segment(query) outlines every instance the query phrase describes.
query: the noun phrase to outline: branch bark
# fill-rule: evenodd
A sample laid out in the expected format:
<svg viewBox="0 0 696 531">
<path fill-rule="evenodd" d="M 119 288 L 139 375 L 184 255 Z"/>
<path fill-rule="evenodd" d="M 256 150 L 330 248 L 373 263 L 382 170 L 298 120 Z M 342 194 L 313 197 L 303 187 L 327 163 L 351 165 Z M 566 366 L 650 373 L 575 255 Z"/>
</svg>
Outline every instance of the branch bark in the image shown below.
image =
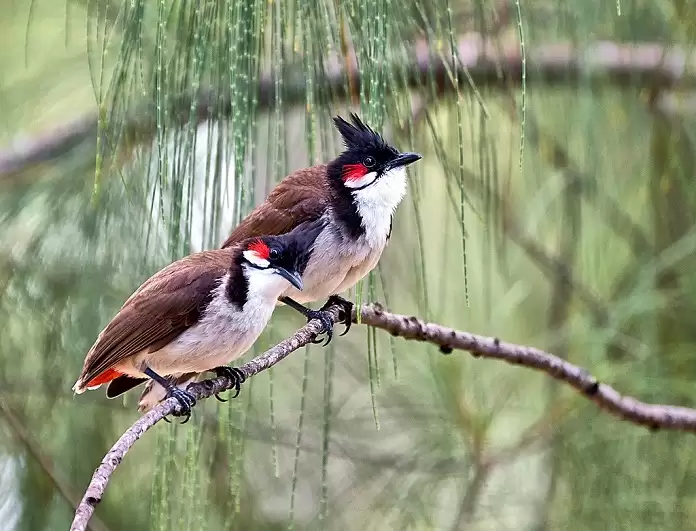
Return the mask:
<svg viewBox="0 0 696 531">
<path fill-rule="evenodd" d="M 528 85 L 550 86 L 582 82 L 603 82 L 622 87 L 647 86 L 659 89 L 668 89 L 678 85 L 682 88 L 696 88 L 696 51 L 678 48 L 667 48 L 657 43 L 648 43 L 629 45 L 601 41 L 580 50 L 568 43 L 539 46 L 526 54 Z M 519 83 L 521 78 L 522 59 L 517 41 L 501 47 L 475 33 L 459 39 L 457 47 L 458 55 L 457 67 L 462 70 L 461 83 L 468 84 L 465 68 L 477 86 L 506 89 Z M 15 173 L 38 162 L 45 162 L 68 151 L 81 142 L 95 136 L 97 129 L 97 115 L 90 115 L 61 126 L 34 139 L 25 139 L 0 152 L 0 175 Z M 416 89 L 428 84 L 432 76 L 441 95 L 454 89 L 448 70 L 453 63 L 448 54 L 434 51 L 427 41 L 421 40 L 415 43 L 410 54 L 412 61 L 407 77 L 409 85 Z M 197 94 L 186 94 L 172 98 L 171 118 L 183 125 L 191 120 L 200 123 L 210 118 L 231 114 L 231 98 L 215 86 Z M 337 54 L 327 59 L 325 79 L 320 83 L 339 99 L 350 99 L 350 87 L 360 86 L 360 73 L 354 53 L 349 53 L 347 57 Z M 283 100 L 286 105 L 305 104 L 306 82 L 302 65 L 292 69 L 284 86 Z M 146 105 L 135 112 L 127 122 L 126 131 L 153 131 L 155 122 L 154 105 Z M 261 76 L 258 89 L 259 108 L 273 107 L 275 100 L 275 80 L 269 73 Z M 194 116 L 190 115 L 191 99 L 196 98 Z"/>
<path fill-rule="evenodd" d="M 93 475 L 89 485 L 77 509 L 70 531 L 84 531 L 97 505 L 101 500 L 111 476 L 135 442 L 157 423 L 169 415 L 181 413 L 181 406 L 174 397 L 163 401 L 135 422 L 117 441 L 105 456 Z M 286 357 L 292 352 L 310 343 L 323 330 L 320 320 L 312 320 L 289 338 L 239 367 L 247 379 L 256 374 L 271 367 Z M 197 400 L 204 399 L 232 388 L 234 384 L 229 378 L 222 376 L 189 385 L 187 389 Z M 327 309 L 332 315 L 335 322 L 339 315 L 340 307 L 332 306 Z"/>
<path fill-rule="evenodd" d="M 628 396 L 624 396 L 610 386 L 601 383 L 586 370 L 570 363 L 554 355 L 535 348 L 503 342 L 497 338 L 481 336 L 426 322 L 416 317 L 396 314 L 385 311 L 378 303 L 361 307 L 361 319 L 364 324 L 382 329 L 402 338 L 433 343 L 442 347 L 467 351 L 473 356 L 495 359 L 541 371 L 553 378 L 567 384 L 580 393 L 596 403 L 599 407 L 624 420 L 653 429 L 666 429 L 696 432 L 696 409 L 674 406 L 645 403 Z"/>
<path fill-rule="evenodd" d="M 467 351 L 473 356 L 495 359 L 541 371 L 553 378 L 568 385 L 610 413 L 624 420 L 653 429 L 665 429 L 696 432 L 696 409 L 667 405 L 649 404 L 621 394 L 609 385 L 603 384 L 585 370 L 554 355 L 535 348 L 503 342 L 497 338 L 482 336 L 427 322 L 419 318 L 387 312 L 379 303 L 360 306 L 360 323 L 378 328 L 405 339 L 432 343 L 442 347 Z M 167 415 L 180 413 L 180 406 L 175 399 L 171 398 L 164 401 L 136 421 L 113 445 L 96 470 L 78 507 L 70 531 L 84 531 L 97 505 L 101 500 L 111 476 L 135 442 Z M 320 321 L 312 320 L 290 337 L 238 368 L 248 378 L 271 367 L 296 350 L 310 343 L 322 330 Z M 189 385 L 188 389 L 198 401 L 230 389 L 233 383 L 224 376 Z M 339 307 L 331 305 L 328 309 L 336 321 L 339 314 Z M 353 321 L 357 323 L 357 315 L 354 310 Z"/>
</svg>

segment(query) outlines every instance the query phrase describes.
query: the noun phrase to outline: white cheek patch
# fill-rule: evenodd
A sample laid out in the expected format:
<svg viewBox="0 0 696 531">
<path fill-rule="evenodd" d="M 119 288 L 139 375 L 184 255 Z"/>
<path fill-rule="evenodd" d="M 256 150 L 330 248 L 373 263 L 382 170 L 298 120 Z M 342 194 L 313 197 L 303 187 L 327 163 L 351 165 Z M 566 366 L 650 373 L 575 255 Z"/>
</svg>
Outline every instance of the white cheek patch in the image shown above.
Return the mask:
<svg viewBox="0 0 696 531">
<path fill-rule="evenodd" d="M 370 172 L 357 179 L 353 180 L 348 180 L 344 181 L 345 186 L 352 189 L 356 188 L 360 188 L 368 185 L 374 182 L 377 177 L 377 172 Z"/>
<path fill-rule="evenodd" d="M 260 268 L 266 268 L 270 265 L 269 261 L 263 258 L 257 253 L 253 251 L 248 250 L 243 252 L 243 255 L 246 260 L 252 264 Z"/>
</svg>

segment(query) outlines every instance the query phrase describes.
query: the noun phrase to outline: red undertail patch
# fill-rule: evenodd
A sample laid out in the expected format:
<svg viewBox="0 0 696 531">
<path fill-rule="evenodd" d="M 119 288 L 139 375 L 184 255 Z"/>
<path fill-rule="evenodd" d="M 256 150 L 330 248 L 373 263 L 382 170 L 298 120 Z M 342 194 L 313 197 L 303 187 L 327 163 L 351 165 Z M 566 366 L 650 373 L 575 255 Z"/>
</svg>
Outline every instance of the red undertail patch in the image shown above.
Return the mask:
<svg viewBox="0 0 696 531">
<path fill-rule="evenodd" d="M 98 375 L 87 383 L 85 386 L 86 388 L 95 387 L 109 382 L 117 378 L 123 374 L 113 369 L 107 369 L 107 370 Z"/>
</svg>

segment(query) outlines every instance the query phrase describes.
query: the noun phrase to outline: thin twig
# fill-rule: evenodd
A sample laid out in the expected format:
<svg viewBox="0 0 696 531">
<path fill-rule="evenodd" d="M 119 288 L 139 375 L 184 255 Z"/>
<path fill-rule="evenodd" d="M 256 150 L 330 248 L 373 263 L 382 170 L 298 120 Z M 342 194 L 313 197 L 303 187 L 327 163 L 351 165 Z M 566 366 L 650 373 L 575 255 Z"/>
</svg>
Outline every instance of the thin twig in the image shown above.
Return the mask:
<svg viewBox="0 0 696 531">
<path fill-rule="evenodd" d="M 469 529 L 475 517 L 475 513 L 482 493 L 490 476 L 491 469 L 487 464 L 479 459 L 476 459 L 473 469 L 474 469 L 473 476 L 467 483 L 466 489 L 459 508 L 458 514 L 452 526 L 452 531 Z"/>
<path fill-rule="evenodd" d="M 549 353 L 534 348 L 503 342 L 496 338 L 481 336 L 431 323 L 415 317 L 391 313 L 385 310 L 378 304 L 360 306 L 361 324 L 379 328 L 406 339 L 433 343 L 440 346 L 467 351 L 474 356 L 495 359 L 541 371 L 558 380 L 567 384 L 612 414 L 624 420 L 653 429 L 666 429 L 696 432 L 696 410 L 677 406 L 649 404 L 620 394 L 610 386 L 599 382 L 585 370 Z M 178 402 L 170 397 L 144 415 L 130 427 L 112 447 L 96 470 L 75 515 L 70 531 L 83 531 L 104 493 L 110 477 L 134 443 L 147 431 L 166 416 L 181 413 Z M 312 320 L 290 337 L 239 368 L 247 378 L 273 366 L 294 351 L 310 343 L 323 328 L 319 320 Z M 230 389 L 234 383 L 223 376 L 190 385 L 187 390 L 199 400 Z M 340 311 L 336 305 L 328 308 L 336 321 Z M 354 310 L 353 322 L 357 322 L 357 314 Z"/>
<path fill-rule="evenodd" d="M 394 335 L 407 339 L 433 343 L 440 346 L 467 351 L 473 356 L 495 359 L 541 371 L 558 380 L 567 384 L 594 402 L 601 408 L 624 420 L 653 429 L 666 429 L 696 432 L 696 409 L 669 405 L 649 404 L 621 394 L 610 386 L 601 383 L 586 370 L 570 363 L 554 355 L 535 348 L 503 342 L 497 338 L 481 336 L 426 322 L 416 317 L 394 314 L 386 311 L 378 304 L 361 306 L 361 320 L 364 324 L 383 329 Z"/>
<path fill-rule="evenodd" d="M 101 500 L 111 476 L 135 442 L 157 423 L 169 415 L 181 413 L 181 406 L 175 398 L 170 398 L 163 401 L 139 419 L 122 435 L 105 456 L 93 475 L 89 485 L 77 509 L 70 531 L 84 531 L 97 505 Z M 322 323 L 316 319 L 309 322 L 290 337 L 239 367 L 247 379 L 256 374 L 271 367 L 286 357 L 292 352 L 310 343 L 322 330 Z M 225 376 L 215 378 L 192 384 L 187 389 L 198 401 L 233 388 L 235 383 Z M 332 314 L 334 321 L 338 318 L 340 309 L 338 306 L 332 306 L 327 309 Z"/>
</svg>

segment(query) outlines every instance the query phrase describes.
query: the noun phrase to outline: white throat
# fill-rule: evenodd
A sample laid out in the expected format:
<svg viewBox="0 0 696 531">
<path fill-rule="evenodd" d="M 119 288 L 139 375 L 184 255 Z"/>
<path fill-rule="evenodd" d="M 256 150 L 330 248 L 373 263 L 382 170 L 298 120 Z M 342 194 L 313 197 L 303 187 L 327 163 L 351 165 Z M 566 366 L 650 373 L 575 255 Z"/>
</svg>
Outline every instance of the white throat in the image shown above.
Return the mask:
<svg viewBox="0 0 696 531">
<path fill-rule="evenodd" d="M 248 281 L 248 289 L 247 304 L 254 304 L 256 300 L 268 304 L 275 304 L 276 299 L 286 290 L 290 287 L 290 283 L 286 279 L 275 273 L 273 269 L 258 269 L 245 264 L 242 265 L 244 274 Z"/>
<path fill-rule="evenodd" d="M 362 219 L 368 241 L 384 245 L 390 230 L 392 215 L 406 194 L 407 188 L 407 179 L 405 167 L 398 167 L 387 172 L 373 183 L 363 189 L 354 191 L 353 193 L 358 213 Z"/>
</svg>

